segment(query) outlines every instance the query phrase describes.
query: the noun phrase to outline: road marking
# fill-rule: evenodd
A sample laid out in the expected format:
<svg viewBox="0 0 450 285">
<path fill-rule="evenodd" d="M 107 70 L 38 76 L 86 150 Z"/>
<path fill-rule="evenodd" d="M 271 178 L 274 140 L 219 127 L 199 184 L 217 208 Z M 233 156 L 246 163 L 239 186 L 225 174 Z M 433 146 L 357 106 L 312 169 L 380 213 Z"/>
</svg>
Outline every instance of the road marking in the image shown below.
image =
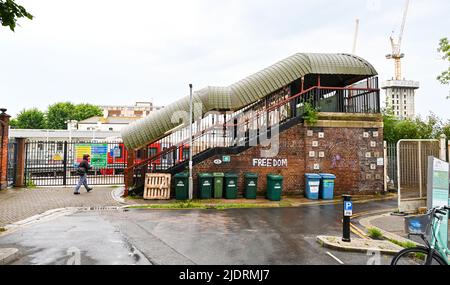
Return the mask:
<svg viewBox="0 0 450 285">
<path fill-rule="evenodd" d="M 335 256 L 329 252 L 327 250 L 326 254 L 333 258 L 335 260 L 342 265 L 345 263 L 343 262 Z"/>
<path fill-rule="evenodd" d="M 354 224 L 350 223 L 351 229 L 351 231 L 357 235 L 361 238 L 364 239 L 368 239 L 368 238 L 365 233 L 356 226 Z"/>
</svg>

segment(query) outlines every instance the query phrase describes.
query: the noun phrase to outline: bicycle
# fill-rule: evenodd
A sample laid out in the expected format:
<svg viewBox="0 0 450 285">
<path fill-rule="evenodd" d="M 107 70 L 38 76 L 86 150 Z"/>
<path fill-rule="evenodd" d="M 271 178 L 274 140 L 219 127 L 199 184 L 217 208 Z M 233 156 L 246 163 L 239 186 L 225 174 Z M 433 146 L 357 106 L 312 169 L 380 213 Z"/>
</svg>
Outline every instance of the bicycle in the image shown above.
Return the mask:
<svg viewBox="0 0 450 285">
<path fill-rule="evenodd" d="M 450 250 L 445 241 L 442 240 L 439 234 L 440 228 L 443 218 L 449 211 L 450 207 L 446 206 L 436 207 L 431 209 L 424 215 L 415 217 L 405 221 L 409 233 L 408 236 L 413 235 L 419 236 L 425 242 L 425 246 L 418 246 L 411 248 L 407 248 L 402 250 L 395 255 L 391 261 L 391 265 L 450 265 L 448 257 Z M 431 240 L 429 243 L 427 237 L 431 232 Z"/>
</svg>

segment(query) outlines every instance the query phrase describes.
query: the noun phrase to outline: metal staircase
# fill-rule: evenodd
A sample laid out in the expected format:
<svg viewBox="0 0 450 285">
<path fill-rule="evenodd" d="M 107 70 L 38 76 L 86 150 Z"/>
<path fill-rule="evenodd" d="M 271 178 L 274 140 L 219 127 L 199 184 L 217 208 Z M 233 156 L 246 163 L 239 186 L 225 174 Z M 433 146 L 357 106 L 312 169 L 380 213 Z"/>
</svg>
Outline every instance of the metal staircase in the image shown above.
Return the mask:
<svg viewBox="0 0 450 285">
<path fill-rule="evenodd" d="M 218 111 L 210 112 L 193 122 L 192 148 L 194 165 L 212 156 L 219 154 L 237 154 L 270 138 L 273 130 L 283 131 L 303 121 L 309 110 L 316 110 L 322 112 L 362 113 L 380 113 L 378 81 L 376 77 L 372 77 L 355 85 L 343 87 L 330 87 L 320 86 L 320 79 L 318 80 L 319 84 L 291 96 L 288 85 L 257 102 L 235 112 L 222 112 Z M 187 168 L 189 156 L 189 124 L 185 124 L 183 127 L 150 144 L 146 149 L 140 150 L 142 161 L 129 166 L 125 170 L 125 176 L 132 175 L 133 179 L 132 188 L 138 189 L 143 187 L 145 174 L 151 172 L 158 172 L 174 174 L 183 171 Z"/>
</svg>

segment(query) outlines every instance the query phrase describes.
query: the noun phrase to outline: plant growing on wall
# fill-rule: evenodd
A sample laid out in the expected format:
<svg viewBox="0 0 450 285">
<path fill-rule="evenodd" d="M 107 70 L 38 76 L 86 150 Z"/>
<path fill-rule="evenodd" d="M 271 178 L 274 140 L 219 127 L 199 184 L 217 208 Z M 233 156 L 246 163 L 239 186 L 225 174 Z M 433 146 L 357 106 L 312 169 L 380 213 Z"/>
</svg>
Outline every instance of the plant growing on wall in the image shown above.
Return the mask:
<svg viewBox="0 0 450 285">
<path fill-rule="evenodd" d="M 304 110 L 303 117 L 306 123 L 313 125 L 317 123 L 318 119 L 318 111 L 310 102 L 306 102 L 304 105 Z"/>
</svg>

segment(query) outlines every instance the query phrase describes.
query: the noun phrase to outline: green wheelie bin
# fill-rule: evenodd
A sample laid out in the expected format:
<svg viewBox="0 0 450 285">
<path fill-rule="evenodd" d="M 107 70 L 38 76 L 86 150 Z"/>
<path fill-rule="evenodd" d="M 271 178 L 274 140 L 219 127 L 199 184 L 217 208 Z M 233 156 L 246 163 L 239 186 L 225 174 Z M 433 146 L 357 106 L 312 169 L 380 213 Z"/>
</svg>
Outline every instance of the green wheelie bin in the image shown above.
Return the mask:
<svg viewBox="0 0 450 285">
<path fill-rule="evenodd" d="M 224 175 L 225 191 L 225 198 L 228 199 L 235 199 L 237 198 L 238 186 L 237 182 L 238 180 L 238 175 L 235 173 L 227 173 Z"/>
<path fill-rule="evenodd" d="M 280 201 L 281 199 L 282 188 L 283 178 L 281 175 L 268 174 L 267 177 L 267 191 L 266 196 L 268 200 L 275 201 Z"/>
<path fill-rule="evenodd" d="M 222 198 L 223 196 L 223 185 L 224 173 L 220 172 L 215 172 L 214 174 L 213 172 L 214 182 L 214 198 Z"/>
<path fill-rule="evenodd" d="M 203 199 L 210 199 L 212 196 L 213 175 L 209 173 L 199 173 L 198 176 L 198 187 L 199 185 L 198 192 L 198 198 Z"/>
<path fill-rule="evenodd" d="M 189 174 L 185 172 L 181 172 L 174 175 L 175 183 L 175 192 L 176 200 L 188 200 L 189 196 L 189 192 L 188 194 L 189 188 L 188 182 L 189 178 Z"/>
<path fill-rule="evenodd" d="M 245 186 L 244 197 L 247 199 L 256 199 L 257 193 L 257 189 L 258 175 L 255 173 L 246 173 L 245 176 Z"/>
</svg>

